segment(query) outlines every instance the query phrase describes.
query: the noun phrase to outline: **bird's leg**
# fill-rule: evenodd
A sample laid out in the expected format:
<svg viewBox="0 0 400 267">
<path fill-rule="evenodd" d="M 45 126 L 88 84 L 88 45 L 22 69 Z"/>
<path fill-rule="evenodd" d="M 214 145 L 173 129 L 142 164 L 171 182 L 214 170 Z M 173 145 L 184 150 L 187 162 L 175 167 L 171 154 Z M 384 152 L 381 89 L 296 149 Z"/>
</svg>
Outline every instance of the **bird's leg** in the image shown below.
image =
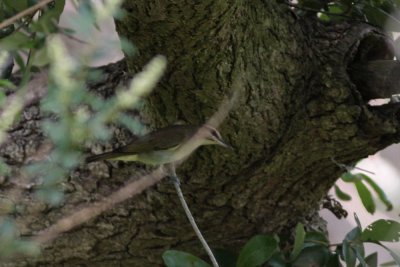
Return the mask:
<svg viewBox="0 0 400 267">
<path fill-rule="evenodd" d="M 166 173 L 172 180 L 174 182 L 178 183 L 180 186 L 180 180 L 177 176 L 175 169 L 175 164 L 173 163 L 170 163 L 166 164 L 161 166 L 161 167 L 164 173 Z"/>
</svg>

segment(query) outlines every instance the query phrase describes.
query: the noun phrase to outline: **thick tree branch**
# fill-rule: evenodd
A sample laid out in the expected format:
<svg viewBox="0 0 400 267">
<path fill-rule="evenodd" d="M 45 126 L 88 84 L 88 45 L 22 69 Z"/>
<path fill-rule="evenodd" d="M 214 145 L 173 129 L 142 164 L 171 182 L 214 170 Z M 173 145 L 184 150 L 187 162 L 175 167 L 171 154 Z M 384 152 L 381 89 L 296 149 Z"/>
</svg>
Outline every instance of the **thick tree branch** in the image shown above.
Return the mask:
<svg viewBox="0 0 400 267">
<path fill-rule="evenodd" d="M 375 60 L 371 61 L 356 63 L 350 66 L 349 71 L 351 78 L 356 85 L 358 89 L 366 100 L 381 98 L 389 98 L 393 95 L 400 94 L 400 62 L 393 60 Z"/>
</svg>

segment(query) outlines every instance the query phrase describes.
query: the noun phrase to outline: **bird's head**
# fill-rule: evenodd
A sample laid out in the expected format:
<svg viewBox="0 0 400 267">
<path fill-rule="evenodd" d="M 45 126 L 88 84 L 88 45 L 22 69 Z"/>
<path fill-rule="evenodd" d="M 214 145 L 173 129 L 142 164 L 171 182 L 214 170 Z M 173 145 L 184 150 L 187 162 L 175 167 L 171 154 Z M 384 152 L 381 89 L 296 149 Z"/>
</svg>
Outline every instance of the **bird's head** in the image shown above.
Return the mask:
<svg viewBox="0 0 400 267">
<path fill-rule="evenodd" d="M 204 139 L 204 142 L 203 140 L 202 145 L 220 145 L 230 149 L 233 149 L 232 146 L 231 146 L 224 141 L 223 140 L 220 133 L 219 134 L 218 130 L 211 126 L 204 124 L 206 125 L 201 126 L 200 130 L 199 130 L 201 135 Z"/>
</svg>

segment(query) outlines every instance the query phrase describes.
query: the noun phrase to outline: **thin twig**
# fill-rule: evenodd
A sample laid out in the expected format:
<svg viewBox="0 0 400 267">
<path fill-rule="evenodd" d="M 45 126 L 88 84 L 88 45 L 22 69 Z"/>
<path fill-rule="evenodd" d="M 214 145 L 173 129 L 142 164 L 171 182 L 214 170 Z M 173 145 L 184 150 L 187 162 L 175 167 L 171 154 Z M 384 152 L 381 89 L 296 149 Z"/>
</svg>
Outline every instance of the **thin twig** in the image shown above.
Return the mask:
<svg viewBox="0 0 400 267">
<path fill-rule="evenodd" d="M 15 32 L 19 31 L 20 29 L 26 25 L 29 25 L 33 19 L 33 18 L 35 14 L 34 12 L 30 17 L 29 15 L 29 18 L 24 21 L 22 21 L 24 22 L 20 24 L 14 31 Z"/>
<path fill-rule="evenodd" d="M 375 173 L 371 171 L 361 168 L 355 166 L 352 168 L 357 169 L 358 169 L 358 170 L 366 172 L 370 174 L 375 175 Z"/>
<path fill-rule="evenodd" d="M 81 224 L 82 224 L 99 215 L 103 212 L 113 207 L 117 204 L 132 197 L 133 195 L 137 195 L 158 182 L 165 176 L 160 170 L 156 170 L 137 181 L 135 181 L 125 186 L 109 196 L 78 211 L 69 216 L 63 218 L 48 228 L 39 232 L 34 239 L 37 242 L 43 244 L 51 241 L 63 232 L 66 232 Z"/>
<path fill-rule="evenodd" d="M 371 174 L 374 175 L 375 175 L 375 173 L 371 171 L 354 166 L 350 166 L 342 163 L 338 163 L 333 157 L 331 157 L 331 161 L 336 165 L 341 168 L 345 169 L 348 172 L 352 171 L 353 169 L 357 169 Z"/>
<path fill-rule="evenodd" d="M 9 25 L 15 21 L 22 18 L 23 17 L 38 10 L 47 4 L 55 0 L 44 0 L 40 2 L 39 3 L 24 10 L 10 18 L 0 23 L 0 30 Z"/>
<path fill-rule="evenodd" d="M 209 256 L 212 263 L 214 267 L 219 267 L 218 263 L 215 258 L 211 250 L 201 232 L 198 227 L 192 214 L 191 213 L 189 208 L 185 200 L 179 184 L 175 179 L 173 183 L 178 195 L 180 201 L 187 217 L 192 226 L 193 229 L 201 243 L 204 248 Z"/>
<path fill-rule="evenodd" d="M 343 243 L 338 243 L 330 244 L 322 241 L 314 240 L 310 240 L 306 239 L 305 241 L 304 239 L 304 243 L 311 243 L 321 245 L 325 247 L 335 247 L 343 245 Z M 359 241 L 355 240 L 351 241 L 346 242 L 351 245 L 358 245 L 359 243 Z"/>
<path fill-rule="evenodd" d="M 146 189 L 159 182 L 165 177 L 165 172 L 159 169 L 143 177 L 139 180 L 128 184 L 114 193 L 106 197 L 101 200 L 91 204 L 84 208 L 72 214 L 61 219 L 49 227 L 37 233 L 34 239 L 37 242 L 43 244 L 51 241 L 64 232 L 66 232 L 78 226 L 99 215 L 103 212 L 113 207 L 117 204 L 130 198 L 142 192 Z M 231 96 L 222 103 L 218 109 L 213 115 L 208 122 L 213 125 L 217 126 L 222 123 L 243 89 L 243 82 L 237 78 L 233 84 L 233 92 Z M 196 135 L 188 141 L 181 148 L 185 149 L 188 157 L 194 150 L 190 143 L 195 141 Z M 182 162 L 173 165 L 174 167 L 182 163 Z M 178 151 L 175 153 L 183 153 Z"/>
</svg>

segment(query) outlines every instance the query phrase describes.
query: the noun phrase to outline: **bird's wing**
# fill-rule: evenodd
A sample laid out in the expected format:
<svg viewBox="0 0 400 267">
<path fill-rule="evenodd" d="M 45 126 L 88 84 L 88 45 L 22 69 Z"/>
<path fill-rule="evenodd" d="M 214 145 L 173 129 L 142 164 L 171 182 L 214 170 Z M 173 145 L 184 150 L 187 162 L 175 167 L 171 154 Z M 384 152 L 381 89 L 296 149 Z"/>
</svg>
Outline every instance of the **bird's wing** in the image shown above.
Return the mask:
<svg viewBox="0 0 400 267">
<path fill-rule="evenodd" d="M 152 151 L 156 151 L 170 149 L 177 147 L 192 136 L 196 132 L 197 127 L 191 127 L 181 125 L 183 126 L 173 126 L 162 129 L 139 138 L 133 142 L 127 145 L 116 150 L 118 152 L 133 154 L 137 154 L 144 153 Z"/>
</svg>

